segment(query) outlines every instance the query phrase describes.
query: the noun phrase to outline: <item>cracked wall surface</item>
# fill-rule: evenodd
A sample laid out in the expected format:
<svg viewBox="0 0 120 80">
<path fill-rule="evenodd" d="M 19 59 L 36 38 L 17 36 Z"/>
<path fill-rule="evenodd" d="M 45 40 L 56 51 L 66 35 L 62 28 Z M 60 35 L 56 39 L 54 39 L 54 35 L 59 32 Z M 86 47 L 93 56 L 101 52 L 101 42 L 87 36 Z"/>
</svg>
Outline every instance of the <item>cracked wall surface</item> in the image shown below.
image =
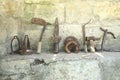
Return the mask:
<svg viewBox="0 0 120 80">
<path fill-rule="evenodd" d="M 53 38 L 54 22 L 56 17 L 58 17 L 60 25 L 60 35 L 62 39 L 60 43 L 60 50 L 63 51 L 63 42 L 66 37 L 69 36 L 73 35 L 74 36 L 78 39 L 80 44 L 80 48 L 82 49 L 82 35 L 81 26 L 85 23 L 91 19 L 91 23 L 86 26 L 86 31 L 87 36 L 91 36 L 100 37 L 100 39 L 102 39 L 103 32 L 101 31 L 100 31 L 99 27 L 107 28 L 110 31 L 114 33 L 117 38 L 115 41 L 109 34 L 107 37 L 107 39 L 105 43 L 105 50 L 112 51 L 120 51 L 120 46 L 119 42 L 120 38 L 120 12 L 120 1 L 118 0 L 70 0 L 1 0 L 0 3 L 1 3 L 0 8 L 0 33 L 1 38 L 0 39 L 0 55 L 5 55 L 10 53 L 11 52 L 10 47 L 10 42 L 12 38 L 14 35 L 18 35 L 18 36 L 22 42 L 23 39 L 25 34 L 29 35 L 30 40 L 32 49 L 36 50 L 42 26 L 38 25 L 31 24 L 30 20 L 34 17 L 42 18 L 51 23 L 53 25 L 48 25 L 44 35 L 42 48 L 42 52 L 47 51 L 51 51 L 52 53 Z M 96 44 L 96 49 L 100 49 L 101 40 L 100 40 L 95 42 Z"/>
</svg>

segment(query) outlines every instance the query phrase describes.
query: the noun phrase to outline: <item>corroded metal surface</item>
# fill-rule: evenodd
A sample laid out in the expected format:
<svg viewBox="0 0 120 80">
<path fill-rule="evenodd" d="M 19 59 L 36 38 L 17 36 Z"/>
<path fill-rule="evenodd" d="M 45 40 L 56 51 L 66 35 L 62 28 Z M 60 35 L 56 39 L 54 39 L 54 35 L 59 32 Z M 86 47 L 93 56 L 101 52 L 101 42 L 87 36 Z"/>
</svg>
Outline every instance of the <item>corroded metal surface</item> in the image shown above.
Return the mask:
<svg viewBox="0 0 120 80">
<path fill-rule="evenodd" d="M 43 28 L 41 32 L 38 45 L 37 49 L 37 53 L 41 53 L 41 48 L 43 35 L 45 31 L 47 24 L 48 23 L 44 20 L 40 18 L 32 18 L 31 21 L 31 23 L 41 25 L 43 26 Z"/>
<path fill-rule="evenodd" d="M 75 52 L 75 53 L 79 52 L 79 48 L 80 46 L 78 41 L 77 38 L 74 37 L 74 36 L 70 36 L 66 38 L 64 42 L 64 47 L 66 52 L 68 53 Z"/>
<path fill-rule="evenodd" d="M 59 53 L 59 44 L 61 37 L 60 39 L 59 32 L 59 25 L 58 18 L 56 18 L 55 23 L 54 27 L 55 25 L 54 32 L 54 36 L 53 49 L 54 54 L 55 53 Z"/>
<path fill-rule="evenodd" d="M 109 30 L 107 29 L 100 28 L 100 30 L 104 32 L 103 35 L 101 46 L 101 51 L 105 50 L 104 49 L 104 44 L 107 37 L 107 34 L 113 35 L 111 36 L 115 39 L 116 39 L 115 35 L 111 32 L 107 31 Z"/>
<path fill-rule="evenodd" d="M 11 41 L 11 54 L 18 52 L 19 52 L 19 51 L 21 48 L 20 41 L 18 37 L 19 36 L 14 36 Z M 13 49 L 13 44 L 14 40 L 17 40 L 17 49 L 15 49 L 17 50 Z M 16 43 L 15 42 L 15 44 L 16 44 Z"/>
</svg>

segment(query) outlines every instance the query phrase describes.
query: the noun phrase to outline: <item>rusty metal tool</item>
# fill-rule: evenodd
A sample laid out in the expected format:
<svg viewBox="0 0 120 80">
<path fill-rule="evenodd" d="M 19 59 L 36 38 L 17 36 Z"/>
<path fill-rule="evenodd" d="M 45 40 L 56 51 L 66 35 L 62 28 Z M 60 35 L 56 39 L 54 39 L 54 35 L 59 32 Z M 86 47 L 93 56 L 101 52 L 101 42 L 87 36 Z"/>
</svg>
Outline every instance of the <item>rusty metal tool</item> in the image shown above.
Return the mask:
<svg viewBox="0 0 120 80">
<path fill-rule="evenodd" d="M 20 41 L 18 37 L 19 36 L 14 36 L 11 41 L 11 54 L 18 52 L 19 52 L 19 51 L 21 48 Z M 13 46 L 14 39 L 15 40 L 17 40 L 17 45 L 18 49 L 14 51 Z"/>
<path fill-rule="evenodd" d="M 84 50 L 86 53 L 87 51 L 88 53 L 87 48 L 86 35 L 85 26 L 90 23 L 91 19 L 87 22 L 88 23 L 83 24 L 82 28 L 83 40 L 83 44 Z"/>
<path fill-rule="evenodd" d="M 19 54 L 31 54 L 33 52 L 30 48 L 30 43 L 28 35 L 25 35 L 22 47 L 21 51 L 20 49 L 21 53 Z"/>
<path fill-rule="evenodd" d="M 86 43 L 87 47 L 91 48 L 90 49 L 90 52 L 95 53 L 95 46 L 94 41 L 99 40 L 100 40 L 100 38 L 92 36 L 88 36 L 90 37 L 86 37 Z"/>
<path fill-rule="evenodd" d="M 79 43 L 77 39 L 78 38 L 76 38 L 73 36 L 68 36 L 64 41 L 64 48 L 67 53 L 69 53 L 73 52 L 78 53 L 80 49 L 79 50 L 80 46 Z"/>
<path fill-rule="evenodd" d="M 54 37 L 53 50 L 54 53 L 59 53 L 59 44 L 61 37 L 59 35 L 59 26 L 58 17 L 57 19 L 56 17 L 55 22 L 54 35 Z"/>
<path fill-rule="evenodd" d="M 28 35 L 25 35 L 23 43 L 23 47 L 25 51 L 28 49 L 30 49 L 30 43 Z"/>
<path fill-rule="evenodd" d="M 100 30 L 104 32 L 103 35 L 101 46 L 101 51 L 105 50 L 104 49 L 104 45 L 107 35 L 108 34 L 112 35 L 113 38 L 116 39 L 115 35 L 111 32 L 108 32 L 108 29 L 104 29 L 101 27 L 100 26 Z"/>
<path fill-rule="evenodd" d="M 43 28 L 41 32 L 39 41 L 37 49 L 37 53 L 41 53 L 41 48 L 43 35 L 45 31 L 47 24 L 48 23 L 44 20 L 39 18 L 32 18 L 31 21 L 31 23 L 41 25 L 43 26 Z"/>
</svg>

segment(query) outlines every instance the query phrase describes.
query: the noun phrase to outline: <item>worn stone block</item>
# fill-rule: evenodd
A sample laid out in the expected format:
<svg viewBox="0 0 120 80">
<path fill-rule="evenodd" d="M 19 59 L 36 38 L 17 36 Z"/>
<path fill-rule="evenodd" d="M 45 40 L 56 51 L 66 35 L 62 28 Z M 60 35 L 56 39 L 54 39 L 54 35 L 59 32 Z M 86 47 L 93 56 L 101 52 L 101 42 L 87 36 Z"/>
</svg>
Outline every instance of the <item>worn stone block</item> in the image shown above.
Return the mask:
<svg viewBox="0 0 120 80">
<path fill-rule="evenodd" d="M 66 54 L 61 54 L 64 56 L 58 55 L 57 54 L 58 59 L 54 60 L 53 59 L 54 54 L 48 54 L 51 56 L 45 56 L 44 54 L 39 55 L 41 56 L 37 55 L 27 56 L 26 57 L 15 55 L 17 56 L 12 56 L 8 58 L 1 59 L 2 62 L 0 66 L 0 71 L 1 75 L 0 76 L 1 80 L 8 79 L 17 80 L 15 79 L 32 80 L 32 79 L 39 80 L 37 79 L 46 80 L 50 79 L 55 80 L 59 80 L 63 79 L 68 80 L 76 80 L 83 79 L 81 80 L 87 79 L 96 80 L 101 80 L 100 72 L 99 63 L 97 60 L 93 59 L 80 59 L 79 61 L 79 57 L 74 57 L 77 55 L 69 55 L 69 58 L 65 57 Z M 40 62 L 36 64 L 31 64 L 33 63 L 35 59 L 41 60 L 44 59 L 44 62 L 42 63 Z M 46 61 L 46 60 L 49 60 L 48 64 Z M 63 60 L 64 58 L 68 58 L 64 60 Z M 31 57 L 35 56 L 34 57 L 34 58 Z M 47 57 L 48 57 L 50 58 L 48 59 Z M 80 56 L 79 53 L 78 55 Z M 41 58 L 39 57 L 42 56 Z M 95 75 L 97 76 L 94 76 Z"/>
<path fill-rule="evenodd" d="M 34 13 L 33 17 L 37 17 L 40 18 L 38 17 L 45 19 L 46 21 L 51 23 L 54 24 L 56 16 L 57 17 L 58 17 L 60 23 L 63 22 L 64 18 L 64 12 L 63 7 L 58 4 L 54 5 L 36 5 L 36 7 L 34 9 Z"/>
<path fill-rule="evenodd" d="M 5 16 L 10 16 L 17 17 L 21 17 L 22 15 L 23 4 L 23 0 L 20 1 L 16 0 L 3 0 L 5 1 L 0 1 L 1 3 L 0 10 L 1 8 L 0 15 Z"/>
<path fill-rule="evenodd" d="M 120 72 L 119 65 L 120 56 L 119 52 L 102 52 L 104 53 L 87 54 L 81 53 L 75 54 L 71 53 L 70 55 L 65 53 L 54 54 L 48 53 L 42 53 L 38 55 L 38 54 L 22 56 L 18 55 L 13 55 L 0 58 L 0 78 L 1 80 L 10 79 L 15 80 L 19 79 L 26 80 L 39 80 L 37 79 L 43 80 L 47 80 L 49 79 L 54 80 L 58 79 L 57 80 L 65 79 L 64 80 L 85 80 L 113 80 L 118 79 L 118 80 L 120 79 L 119 75 L 120 77 L 119 70 Z M 33 64 L 35 60 L 36 59 L 39 61 L 43 59 L 44 61 L 43 63 L 39 62 L 35 64 Z"/>
<path fill-rule="evenodd" d="M 85 1 L 74 1 L 76 2 L 72 1 L 74 2 L 69 2 L 65 4 L 66 10 L 66 18 L 65 16 L 66 20 L 66 23 L 74 23 L 75 24 L 82 23 L 86 22 L 94 16 L 90 14 L 92 14 L 92 8 L 90 4 L 91 3 L 89 3 Z"/>
<path fill-rule="evenodd" d="M 5 44 L 0 44 L 0 56 L 3 56 L 7 54 L 7 52 L 8 52 Z"/>
<path fill-rule="evenodd" d="M 93 6 L 93 13 L 95 16 L 99 16 L 99 19 L 102 20 L 107 19 L 111 19 L 120 18 L 120 5 L 119 7 L 120 3 L 120 2 L 116 2 L 102 1 L 97 1 L 99 2 L 95 2 L 95 4 Z"/>
<path fill-rule="evenodd" d="M 35 3 L 44 4 L 54 4 L 58 2 L 60 0 L 25 0 L 25 3 L 32 3 L 37 4 Z"/>
<path fill-rule="evenodd" d="M 119 65 L 119 61 L 120 59 L 118 57 L 120 56 L 116 57 L 111 57 L 103 59 L 101 59 L 100 63 L 101 61 L 100 67 L 101 65 L 101 69 L 102 73 L 101 71 L 102 77 L 101 76 L 102 80 L 116 80 L 114 79 L 118 80 L 117 79 L 119 80 L 120 78 L 117 76 L 120 76 L 119 72 L 120 70 L 119 66 L 117 65 Z M 117 55 L 117 54 L 116 53 L 116 55 Z M 111 66 L 111 64 L 112 64 L 112 65 Z M 109 73 L 109 74 L 108 75 L 108 73 Z"/>
<path fill-rule="evenodd" d="M 7 39 L 8 35 L 7 30 L 2 30 L 0 31 L 1 35 L 0 33 L 1 38 L 0 39 L 0 43 L 5 43 Z"/>
<path fill-rule="evenodd" d="M 73 61 L 71 62 L 67 61 L 69 62 L 63 61 L 65 62 L 60 62 L 54 63 L 49 65 L 47 69 L 51 70 L 47 73 L 48 78 L 47 76 L 44 80 L 52 79 L 53 80 L 57 80 L 55 79 L 59 80 L 63 79 L 68 80 L 78 80 L 80 79 L 85 80 L 83 79 L 90 80 L 97 80 L 95 79 L 100 80 L 100 73 L 99 75 L 100 71 L 99 66 L 98 67 L 98 62 L 94 61 L 88 62 L 87 63 L 83 61 L 85 60 L 80 60 L 82 61 Z M 93 75 L 92 72 L 93 72 L 92 69 L 95 69 Z M 77 65 L 77 66 L 74 65 L 78 64 Z M 56 77 L 55 75 L 56 73 Z M 87 67 L 88 66 L 90 67 Z M 95 75 L 97 76 L 94 76 Z M 93 76 L 95 77 L 92 77 Z"/>
<path fill-rule="evenodd" d="M 23 60 L 18 60 L 14 61 L 10 61 L 2 62 L 1 65 L 1 70 L 3 71 L 8 73 L 6 74 L 13 74 L 22 73 L 26 74 L 29 73 L 30 69 L 30 66 L 27 61 Z"/>
</svg>

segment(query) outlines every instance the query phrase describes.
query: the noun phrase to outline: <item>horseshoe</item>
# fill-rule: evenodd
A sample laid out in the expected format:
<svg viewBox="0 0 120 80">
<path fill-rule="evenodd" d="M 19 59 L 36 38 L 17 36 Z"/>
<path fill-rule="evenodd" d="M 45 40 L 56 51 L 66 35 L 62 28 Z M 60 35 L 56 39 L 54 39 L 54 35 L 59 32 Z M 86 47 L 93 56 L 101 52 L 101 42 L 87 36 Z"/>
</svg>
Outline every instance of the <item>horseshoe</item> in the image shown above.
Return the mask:
<svg viewBox="0 0 120 80">
<path fill-rule="evenodd" d="M 70 44 L 71 45 L 75 46 L 75 51 L 73 52 L 77 53 L 79 51 L 79 47 L 77 43 L 74 41 L 69 41 L 65 46 L 65 51 L 68 53 L 72 52 L 71 51 L 69 48 Z"/>
</svg>

